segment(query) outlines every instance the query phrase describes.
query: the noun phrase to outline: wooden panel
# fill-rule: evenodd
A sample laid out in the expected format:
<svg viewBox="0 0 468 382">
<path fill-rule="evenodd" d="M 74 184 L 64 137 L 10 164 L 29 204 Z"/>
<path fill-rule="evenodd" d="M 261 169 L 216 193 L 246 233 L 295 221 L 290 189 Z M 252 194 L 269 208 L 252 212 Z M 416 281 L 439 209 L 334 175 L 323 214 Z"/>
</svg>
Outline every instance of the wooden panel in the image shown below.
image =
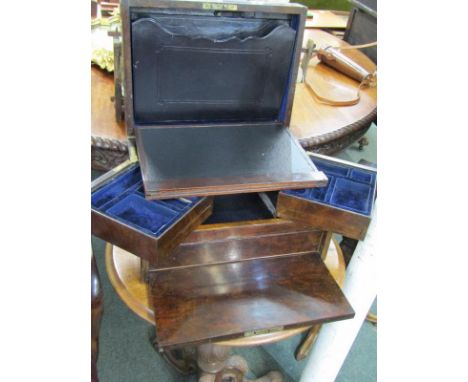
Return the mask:
<svg viewBox="0 0 468 382">
<path fill-rule="evenodd" d="M 320 251 L 324 232 L 296 223 L 281 219 L 270 219 L 261 221 L 206 225 L 201 227 L 194 232 L 168 256 L 160 258 L 156 267 L 149 269 L 150 272 L 159 269 L 166 268 L 198 266 L 256 259 L 260 258 L 280 256 L 289 256 L 303 253 Z"/>
<path fill-rule="evenodd" d="M 349 211 L 344 210 L 334 207 L 301 199 L 296 197 L 280 193 L 278 197 L 277 210 L 278 216 L 289 219 L 296 220 L 304 224 L 308 224 L 313 227 L 334 232 L 359 240 L 363 240 L 367 232 L 367 229 L 370 223 L 370 217 Z"/>
<path fill-rule="evenodd" d="M 354 317 L 354 312 L 322 261 L 319 254 L 306 254 L 287 258 L 274 258 L 200 267 L 154 272 L 151 283 L 152 303 L 156 307 L 155 314 L 158 346 L 165 347 L 236 338 L 252 335 L 254 331 L 269 330 L 273 331 Z"/>
<path fill-rule="evenodd" d="M 326 178 L 323 173 L 317 170 L 288 129 L 275 123 L 260 124 L 178 127 L 159 128 L 139 127 L 135 129 L 146 198 L 151 199 L 160 199 L 193 196 L 219 195 L 322 186 L 326 184 Z"/>
</svg>

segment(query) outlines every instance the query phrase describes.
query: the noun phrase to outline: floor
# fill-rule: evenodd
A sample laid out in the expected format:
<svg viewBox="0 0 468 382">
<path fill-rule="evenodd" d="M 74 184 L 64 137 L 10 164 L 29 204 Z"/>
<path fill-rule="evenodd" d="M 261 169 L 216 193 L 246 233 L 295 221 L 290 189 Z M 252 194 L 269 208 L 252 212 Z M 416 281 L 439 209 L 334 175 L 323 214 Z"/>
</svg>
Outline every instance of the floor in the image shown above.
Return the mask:
<svg viewBox="0 0 468 382">
<path fill-rule="evenodd" d="M 105 271 L 104 258 L 105 243 L 101 240 L 93 237 L 92 242 L 104 290 L 104 313 L 101 326 L 98 370 L 100 382 L 147 382 L 196 381 L 195 377 L 181 376 L 164 361 L 153 348 L 149 339 L 154 336 L 154 328 L 131 312 L 118 297 L 110 284 Z M 271 370 L 280 370 L 288 382 L 299 381 L 302 371 L 308 360 L 297 362 L 294 357 L 295 350 L 302 338 L 298 335 L 287 340 L 269 345 L 242 349 L 236 351 L 248 360 L 251 369 L 249 377 L 259 377 Z M 367 382 L 376 381 L 377 367 L 376 357 L 377 349 L 377 327 L 368 322 L 364 322 L 357 338 L 335 382 Z M 357 143 L 337 154 L 340 158 L 356 162 L 362 158 L 377 164 L 377 130 L 374 124 L 366 135 L 370 144 L 359 152 Z M 373 313 L 377 313 L 375 300 L 372 309 Z M 92 177 L 98 176 L 98 172 L 93 172 Z"/>
</svg>

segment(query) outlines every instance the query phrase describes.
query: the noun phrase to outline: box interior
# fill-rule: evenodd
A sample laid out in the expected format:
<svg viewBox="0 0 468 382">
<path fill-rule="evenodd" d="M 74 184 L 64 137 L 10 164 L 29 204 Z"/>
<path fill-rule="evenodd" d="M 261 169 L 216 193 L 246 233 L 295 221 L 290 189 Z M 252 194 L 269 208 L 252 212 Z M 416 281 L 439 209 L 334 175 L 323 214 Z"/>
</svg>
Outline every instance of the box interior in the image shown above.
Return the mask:
<svg viewBox="0 0 468 382">
<path fill-rule="evenodd" d="M 219 196 L 214 197 L 213 206 L 213 211 L 211 215 L 203 224 L 223 223 L 267 219 L 275 218 L 274 216 L 260 197 L 259 193 L 249 193 L 247 194 L 243 194 Z"/>
<path fill-rule="evenodd" d="M 376 173 L 362 169 L 348 166 L 316 158 L 314 158 L 313 162 L 319 170 L 323 171 L 327 176 L 329 180 L 328 185 L 323 187 L 283 191 L 287 194 L 329 205 L 368 216 L 372 213 L 373 198 L 376 185 Z"/>
<path fill-rule="evenodd" d="M 277 14 L 267 14 L 260 12 L 226 12 L 203 10 L 174 9 L 144 10 L 131 10 L 132 71 L 134 120 L 136 124 L 162 124 L 273 121 L 281 120 L 285 113 L 299 18 L 297 15 Z"/>
<path fill-rule="evenodd" d="M 92 193 L 91 200 L 92 208 L 123 223 L 146 233 L 152 236 L 158 237 L 168 229 L 171 225 L 192 208 L 201 199 L 196 197 L 161 200 L 146 200 L 144 196 L 143 186 L 140 168 L 138 165 L 134 165 Z"/>
</svg>

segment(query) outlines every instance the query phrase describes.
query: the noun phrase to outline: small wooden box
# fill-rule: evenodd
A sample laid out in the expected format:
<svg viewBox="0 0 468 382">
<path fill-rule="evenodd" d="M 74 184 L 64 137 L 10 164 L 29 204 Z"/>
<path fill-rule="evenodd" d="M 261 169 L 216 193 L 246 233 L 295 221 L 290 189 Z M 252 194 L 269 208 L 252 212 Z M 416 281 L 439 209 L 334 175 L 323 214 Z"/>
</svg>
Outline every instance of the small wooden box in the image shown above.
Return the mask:
<svg viewBox="0 0 468 382">
<path fill-rule="evenodd" d="M 92 185 L 91 204 L 91 220 L 92 234 L 100 238 L 131 252 L 154 265 L 170 254 L 175 247 L 180 243 L 200 224 L 212 213 L 212 200 L 208 197 L 196 197 L 158 201 L 149 201 L 144 198 L 140 167 L 138 163 L 125 162 L 125 163 L 94 181 Z"/>
<path fill-rule="evenodd" d="M 277 216 L 298 221 L 323 230 L 335 232 L 354 239 L 361 240 L 365 237 L 370 221 L 376 194 L 376 186 L 377 174 L 375 169 L 345 161 L 316 154 L 311 154 L 310 157 L 318 168 L 325 172 L 329 180 L 328 186 L 324 187 L 309 189 L 283 191 L 279 193 L 277 201 Z"/>
</svg>

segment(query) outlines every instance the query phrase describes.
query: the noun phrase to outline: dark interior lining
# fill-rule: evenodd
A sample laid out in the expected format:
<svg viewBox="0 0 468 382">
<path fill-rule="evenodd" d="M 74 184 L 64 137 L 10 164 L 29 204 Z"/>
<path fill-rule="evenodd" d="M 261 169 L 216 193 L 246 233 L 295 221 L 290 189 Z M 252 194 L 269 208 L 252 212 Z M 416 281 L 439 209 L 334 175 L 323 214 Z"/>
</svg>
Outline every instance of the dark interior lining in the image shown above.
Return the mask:
<svg viewBox="0 0 468 382">
<path fill-rule="evenodd" d="M 292 15 L 288 20 L 248 17 L 222 17 L 187 14 L 172 15 L 154 13 L 142 14 L 132 18 L 132 54 L 134 119 L 137 124 L 156 124 L 247 121 L 274 121 L 279 119 L 281 108 L 287 95 L 287 88 L 296 37 Z"/>
<path fill-rule="evenodd" d="M 257 220 L 275 218 L 268 209 L 260 197 L 258 193 L 251 193 L 249 194 L 243 194 L 218 196 L 214 198 L 213 209 L 213 213 L 203 224 L 226 223 L 240 221 Z"/>
</svg>

